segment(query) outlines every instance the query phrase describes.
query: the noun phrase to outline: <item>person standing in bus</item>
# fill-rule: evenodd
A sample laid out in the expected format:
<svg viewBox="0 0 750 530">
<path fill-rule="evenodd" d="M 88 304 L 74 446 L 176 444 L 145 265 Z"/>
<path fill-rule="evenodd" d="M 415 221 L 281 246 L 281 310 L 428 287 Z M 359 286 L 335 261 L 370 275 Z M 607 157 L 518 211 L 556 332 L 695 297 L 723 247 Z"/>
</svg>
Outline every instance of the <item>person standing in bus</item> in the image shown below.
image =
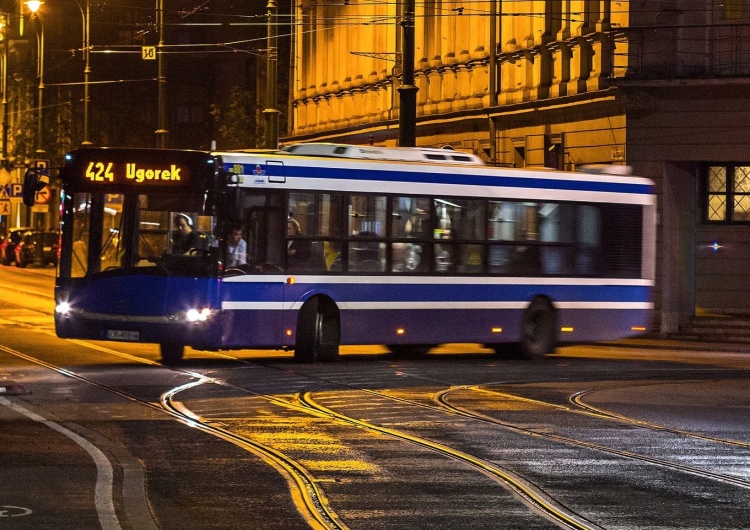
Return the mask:
<svg viewBox="0 0 750 530">
<path fill-rule="evenodd" d="M 184 213 L 180 213 L 175 216 L 174 223 L 176 227 L 176 231 L 173 236 L 173 243 L 172 252 L 175 254 L 183 254 L 188 253 L 192 250 L 203 248 L 202 241 L 199 233 L 193 229 L 193 221 L 191 217 Z"/>
<path fill-rule="evenodd" d="M 226 268 L 232 268 L 247 264 L 247 247 L 246 242 L 242 237 L 242 231 L 240 226 L 231 226 L 227 237 Z"/>
<path fill-rule="evenodd" d="M 287 267 L 301 269 L 307 268 L 311 254 L 311 242 L 306 240 L 296 239 L 292 239 L 300 235 L 301 229 L 299 222 L 289 215 L 287 225 L 287 236 L 288 240 L 287 247 Z"/>
</svg>

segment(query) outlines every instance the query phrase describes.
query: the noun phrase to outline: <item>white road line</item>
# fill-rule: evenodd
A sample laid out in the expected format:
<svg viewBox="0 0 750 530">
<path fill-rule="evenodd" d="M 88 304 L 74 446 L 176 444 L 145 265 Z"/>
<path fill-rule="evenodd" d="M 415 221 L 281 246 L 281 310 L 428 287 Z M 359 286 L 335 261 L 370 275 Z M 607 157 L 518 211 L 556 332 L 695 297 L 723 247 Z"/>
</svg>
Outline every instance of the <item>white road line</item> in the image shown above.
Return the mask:
<svg viewBox="0 0 750 530">
<path fill-rule="evenodd" d="M 115 512 L 113 500 L 113 469 L 108 459 L 99 449 L 84 438 L 60 425 L 39 415 L 4 397 L 0 397 L 0 404 L 5 406 L 68 437 L 88 452 L 96 464 L 97 474 L 95 493 L 95 505 L 100 523 L 103 530 L 122 530 Z"/>
</svg>

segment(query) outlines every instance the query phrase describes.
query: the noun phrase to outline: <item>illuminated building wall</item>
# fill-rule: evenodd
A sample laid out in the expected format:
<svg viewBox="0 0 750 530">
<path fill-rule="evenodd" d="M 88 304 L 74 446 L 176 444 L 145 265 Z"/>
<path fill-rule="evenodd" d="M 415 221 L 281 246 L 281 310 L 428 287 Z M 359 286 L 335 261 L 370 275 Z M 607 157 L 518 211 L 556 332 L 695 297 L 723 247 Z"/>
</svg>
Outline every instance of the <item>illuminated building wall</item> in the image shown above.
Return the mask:
<svg viewBox="0 0 750 530">
<path fill-rule="evenodd" d="M 496 162 L 505 165 L 571 168 L 583 163 L 621 161 L 624 156 L 624 106 L 616 91 L 611 88 L 611 78 L 618 74 L 617 54 L 610 53 L 613 43 L 609 29 L 628 23 L 628 2 L 590 1 L 497 1 L 496 37 L 490 35 L 489 1 L 430 1 L 416 3 L 415 62 L 417 93 L 417 145 L 441 146 L 450 145 L 490 158 L 490 116 L 496 123 Z M 295 7 L 297 18 L 293 62 L 290 131 L 286 141 L 319 140 L 396 145 L 398 134 L 400 52 L 402 45 L 401 16 L 404 2 L 350 0 L 342 3 L 300 0 Z M 497 50 L 496 105 L 490 96 L 489 55 L 492 48 Z"/>
</svg>

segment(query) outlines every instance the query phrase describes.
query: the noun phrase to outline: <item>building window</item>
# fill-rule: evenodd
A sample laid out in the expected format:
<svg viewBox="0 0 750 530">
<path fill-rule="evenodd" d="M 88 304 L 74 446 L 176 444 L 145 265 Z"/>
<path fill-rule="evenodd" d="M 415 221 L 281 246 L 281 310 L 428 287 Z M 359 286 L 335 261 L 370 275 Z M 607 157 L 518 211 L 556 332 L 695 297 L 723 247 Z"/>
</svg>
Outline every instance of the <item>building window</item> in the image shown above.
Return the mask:
<svg viewBox="0 0 750 530">
<path fill-rule="evenodd" d="M 744 5 L 745 0 L 724 0 L 721 3 L 723 19 L 728 20 L 736 20 L 741 19 L 743 15 Z"/>
<path fill-rule="evenodd" d="M 750 222 L 750 165 L 710 165 L 707 171 L 705 181 L 705 220 L 709 222 Z"/>
</svg>

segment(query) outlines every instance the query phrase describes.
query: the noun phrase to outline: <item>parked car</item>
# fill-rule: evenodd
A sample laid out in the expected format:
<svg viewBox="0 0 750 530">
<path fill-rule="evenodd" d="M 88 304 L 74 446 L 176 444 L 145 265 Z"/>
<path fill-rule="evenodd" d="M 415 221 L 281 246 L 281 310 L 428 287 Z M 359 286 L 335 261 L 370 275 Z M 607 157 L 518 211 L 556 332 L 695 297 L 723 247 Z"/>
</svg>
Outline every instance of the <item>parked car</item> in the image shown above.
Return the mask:
<svg viewBox="0 0 750 530">
<path fill-rule="evenodd" d="M 8 230 L 1 243 L 0 244 L 0 264 L 5 265 L 11 265 L 15 260 L 15 248 L 19 242 L 20 243 L 23 238 L 23 234 L 31 229 L 27 227 L 16 227 Z"/>
<path fill-rule="evenodd" d="M 25 267 L 30 264 L 35 263 L 44 266 L 49 264 L 56 265 L 58 260 L 58 253 L 59 233 L 52 231 L 32 231 L 24 232 L 21 240 L 15 247 L 15 262 L 17 267 Z"/>
</svg>

